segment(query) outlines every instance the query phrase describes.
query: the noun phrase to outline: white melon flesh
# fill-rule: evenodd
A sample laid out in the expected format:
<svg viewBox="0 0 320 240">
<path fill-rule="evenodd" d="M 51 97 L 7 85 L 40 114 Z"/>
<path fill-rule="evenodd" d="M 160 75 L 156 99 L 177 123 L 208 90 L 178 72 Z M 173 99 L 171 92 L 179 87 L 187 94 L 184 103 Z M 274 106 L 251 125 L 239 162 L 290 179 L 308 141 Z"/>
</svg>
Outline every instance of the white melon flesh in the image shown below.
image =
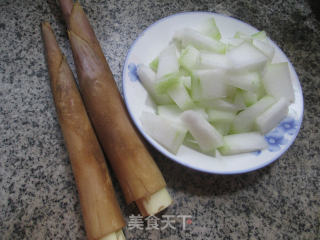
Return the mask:
<svg viewBox="0 0 320 240">
<path fill-rule="evenodd" d="M 273 47 L 267 41 L 258 39 L 253 39 L 252 43 L 253 45 L 254 46 L 261 51 L 264 55 L 268 57 L 269 61 L 272 61 L 275 51 Z"/>
<path fill-rule="evenodd" d="M 174 72 L 176 73 L 171 73 L 167 74 L 160 79 L 157 79 L 155 89 L 157 94 L 163 94 L 168 93 L 168 90 L 172 89 L 178 86 L 180 82 L 181 73 L 179 72 Z"/>
<path fill-rule="evenodd" d="M 152 69 L 147 66 L 142 64 L 138 66 L 137 73 L 142 84 L 147 91 L 155 102 L 158 104 L 167 104 L 172 102 L 171 98 L 166 94 L 158 94 L 156 91 L 156 75 L 153 71 Z"/>
<path fill-rule="evenodd" d="M 213 109 L 209 109 L 208 112 L 208 121 L 217 122 L 229 122 L 229 123 L 233 121 L 236 115 L 235 112 L 226 111 Z"/>
<path fill-rule="evenodd" d="M 186 136 L 183 143 L 184 145 L 199 152 L 201 152 L 207 155 L 209 155 L 215 157 L 216 155 L 216 149 L 212 149 L 211 151 L 203 151 L 200 147 L 198 143 L 190 133 L 188 132 L 186 135 Z"/>
<path fill-rule="evenodd" d="M 271 64 L 267 65 L 263 75 L 263 84 L 265 89 L 268 94 L 279 100 L 280 98 L 284 97 L 288 99 L 288 101 L 293 102 L 294 100 L 294 95 L 293 88 L 290 76 L 290 72 L 289 67 L 287 62 L 281 62 L 283 63 L 279 63 Z"/>
<path fill-rule="evenodd" d="M 241 39 L 248 42 L 251 42 L 252 38 L 253 37 L 245 33 L 239 31 L 235 33 L 234 38 L 239 39 Z"/>
<path fill-rule="evenodd" d="M 227 45 L 227 50 L 231 50 L 231 49 L 240 45 L 245 41 L 243 39 L 235 38 L 225 38 L 221 41 Z"/>
<path fill-rule="evenodd" d="M 208 50 L 219 53 L 224 53 L 225 51 L 225 45 L 219 41 L 208 36 L 204 35 L 197 31 L 189 28 L 187 28 L 180 30 L 176 31 L 175 35 L 174 36 L 174 40 L 179 41 L 183 47 L 185 47 L 189 45 L 192 45 L 198 49 Z"/>
<path fill-rule="evenodd" d="M 157 72 L 158 65 L 159 61 L 159 57 L 158 56 L 152 60 L 149 65 L 150 68 L 155 72 Z"/>
<path fill-rule="evenodd" d="M 221 122 L 220 121 L 216 122 L 212 123 L 212 124 L 219 133 L 224 136 L 227 135 L 228 135 L 229 132 L 231 127 L 231 123 L 227 121 L 225 122 Z"/>
<path fill-rule="evenodd" d="M 246 106 L 250 106 L 257 102 L 258 100 L 258 95 L 254 92 L 247 91 L 243 91 L 242 93 L 244 101 L 246 105 Z"/>
<path fill-rule="evenodd" d="M 244 110 L 237 115 L 234 120 L 232 130 L 236 133 L 249 132 L 253 129 L 254 125 L 255 119 L 261 114 L 275 102 L 274 98 L 270 96 L 265 96 L 257 102 Z"/>
<path fill-rule="evenodd" d="M 260 78 L 260 80 L 258 84 L 258 88 L 254 91 L 257 95 L 258 99 L 262 98 L 263 96 L 267 95 L 262 82 L 262 78 Z"/>
<path fill-rule="evenodd" d="M 225 69 L 227 70 L 231 68 L 231 65 L 228 58 L 227 58 L 225 54 L 221 54 L 205 52 L 201 52 L 200 55 L 200 59 L 199 68 L 207 69 L 212 68 L 220 68 Z"/>
<path fill-rule="evenodd" d="M 265 41 L 267 40 L 267 35 L 265 31 L 261 31 L 257 32 L 251 35 L 252 40 L 253 39 L 257 39 Z"/>
<path fill-rule="evenodd" d="M 188 132 L 185 137 L 183 144 L 188 147 L 200 152 L 202 151 L 198 143 L 190 133 Z"/>
<path fill-rule="evenodd" d="M 246 107 L 245 98 L 244 100 L 243 92 L 240 90 L 238 90 L 235 95 L 234 98 L 233 103 L 237 106 L 238 110 L 244 110 Z"/>
<path fill-rule="evenodd" d="M 203 118 L 207 120 L 208 120 L 208 115 L 205 109 L 200 107 L 197 107 L 190 109 L 191 110 L 198 113 L 198 114 L 202 115 Z"/>
<path fill-rule="evenodd" d="M 182 113 L 181 118 L 187 128 L 198 143 L 203 152 L 207 152 L 211 151 L 220 146 L 222 146 L 223 142 L 223 138 L 221 134 L 200 114 L 192 110 L 189 110 Z"/>
<path fill-rule="evenodd" d="M 225 99 L 216 99 L 212 100 L 201 100 L 199 103 L 200 106 L 210 109 L 224 110 L 227 111 L 236 111 L 241 110 L 240 106 L 239 106 L 235 103 L 233 103 Z"/>
<path fill-rule="evenodd" d="M 268 132 L 277 126 L 278 123 L 287 116 L 289 103 L 287 99 L 286 98 L 282 98 L 279 100 L 264 112 L 256 118 L 256 125 L 260 132 L 264 134 Z"/>
<path fill-rule="evenodd" d="M 191 96 L 193 100 L 197 101 L 201 99 L 201 93 L 200 82 L 199 78 L 195 75 L 195 72 L 193 72 L 191 76 Z"/>
<path fill-rule="evenodd" d="M 193 102 L 186 89 L 181 79 L 178 80 L 180 80 L 178 84 L 175 87 L 168 90 L 168 94 L 178 106 L 180 109 L 185 110 L 190 108 L 193 107 Z"/>
<path fill-rule="evenodd" d="M 168 74 L 174 73 L 179 71 L 179 65 L 177 56 L 176 51 L 177 51 L 176 48 L 173 44 L 171 44 L 160 53 L 158 62 L 157 75 L 156 74 L 157 79 L 160 79 Z"/>
<path fill-rule="evenodd" d="M 181 126 L 167 119 L 162 118 L 162 117 L 149 112 L 143 112 L 140 118 L 143 128 L 146 132 L 149 135 L 155 140 L 169 151 L 176 154 L 183 141 L 186 134 L 187 130 Z"/>
<path fill-rule="evenodd" d="M 203 29 L 201 29 L 201 33 L 202 32 L 206 35 L 214 39 L 219 40 L 220 40 L 221 36 L 221 34 L 218 27 L 217 26 L 214 18 L 209 18 L 203 25 Z"/>
<path fill-rule="evenodd" d="M 191 88 L 191 77 L 189 76 L 181 76 L 180 79 L 183 84 L 186 88 L 190 90 Z"/>
<path fill-rule="evenodd" d="M 191 45 L 189 45 L 184 49 L 182 50 L 181 55 L 179 59 L 179 62 L 181 66 L 190 71 L 191 70 L 196 67 L 197 67 L 200 61 L 200 54 L 199 50 L 198 50 Z"/>
<path fill-rule="evenodd" d="M 263 135 L 262 135 L 258 132 L 249 132 L 247 133 L 234 134 L 230 135 L 224 136 L 224 143 L 223 147 L 219 148 L 220 153 L 224 154 L 222 155 L 227 155 L 245 153 L 264 149 L 268 147 L 268 145 Z"/>
<path fill-rule="evenodd" d="M 226 54 L 232 65 L 232 69 L 237 72 L 242 71 L 257 71 L 262 70 L 266 63 L 267 63 L 268 59 L 264 54 L 249 43 L 245 42 L 242 44 L 232 49 L 228 52 Z"/>
<path fill-rule="evenodd" d="M 227 84 L 227 97 L 225 97 L 229 99 L 229 100 L 233 99 L 238 89 L 238 88 L 235 87 Z"/>
<path fill-rule="evenodd" d="M 242 73 L 230 73 L 228 74 L 226 79 L 228 84 L 235 87 L 239 88 L 243 90 L 250 91 L 255 91 L 259 88 L 260 84 L 260 76 L 258 72 L 246 72 Z"/>
<path fill-rule="evenodd" d="M 164 118 L 177 123 L 177 124 L 181 124 L 179 125 L 184 126 L 183 122 L 182 122 L 180 117 L 183 111 L 176 105 L 171 104 L 169 105 L 160 105 L 157 107 L 157 111 L 158 115 Z M 194 108 L 192 108 L 192 110 L 200 114 L 207 120 L 208 120 L 208 115 L 204 108 L 196 107 Z"/>
<path fill-rule="evenodd" d="M 244 41 L 251 42 L 252 37 L 249 35 L 245 33 L 241 32 L 240 33 L 239 31 L 235 33 L 232 38 L 236 39 L 243 40 L 244 43 Z"/>
<path fill-rule="evenodd" d="M 226 73 L 224 70 L 220 69 L 212 69 L 208 70 L 200 70 L 194 71 L 194 73 L 195 77 L 199 79 L 200 97 L 202 99 L 214 99 L 219 98 L 226 97 L 228 92 L 227 84 L 225 82 L 226 77 Z"/>
<path fill-rule="evenodd" d="M 180 108 L 176 105 L 171 104 L 169 105 L 158 105 L 157 110 L 157 114 L 162 117 L 165 118 L 169 119 L 171 121 L 175 121 L 180 123 L 180 116 L 182 112 Z"/>
</svg>

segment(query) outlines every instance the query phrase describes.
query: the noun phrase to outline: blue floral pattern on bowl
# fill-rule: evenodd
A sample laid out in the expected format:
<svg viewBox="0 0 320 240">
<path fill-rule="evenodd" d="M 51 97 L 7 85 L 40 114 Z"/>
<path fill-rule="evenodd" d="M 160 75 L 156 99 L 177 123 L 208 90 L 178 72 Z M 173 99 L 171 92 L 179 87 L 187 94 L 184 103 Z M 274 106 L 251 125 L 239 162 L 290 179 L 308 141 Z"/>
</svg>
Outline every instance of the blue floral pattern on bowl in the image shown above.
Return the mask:
<svg viewBox="0 0 320 240">
<path fill-rule="evenodd" d="M 288 117 L 286 118 L 280 123 L 279 127 L 283 132 L 288 134 L 290 135 L 294 135 L 296 133 L 298 126 L 297 122 L 295 121 L 296 120 L 290 117 Z"/>
<path fill-rule="evenodd" d="M 139 81 L 139 78 L 137 74 L 137 68 L 136 64 L 132 63 L 131 62 L 128 66 L 128 74 L 131 81 Z"/>
<path fill-rule="evenodd" d="M 261 154 L 262 151 L 260 150 L 256 151 L 254 151 L 253 154 L 257 156 Z"/>
<path fill-rule="evenodd" d="M 291 135 L 292 135 L 297 131 L 297 127 L 298 125 L 295 120 L 291 117 L 287 117 L 282 121 L 280 123 L 276 128 L 267 134 L 265 136 L 266 142 L 267 140 L 269 146 L 268 150 L 271 152 L 279 151 L 280 150 L 282 145 L 284 145 L 288 143 L 288 139 L 286 135 L 286 134 Z"/>
</svg>

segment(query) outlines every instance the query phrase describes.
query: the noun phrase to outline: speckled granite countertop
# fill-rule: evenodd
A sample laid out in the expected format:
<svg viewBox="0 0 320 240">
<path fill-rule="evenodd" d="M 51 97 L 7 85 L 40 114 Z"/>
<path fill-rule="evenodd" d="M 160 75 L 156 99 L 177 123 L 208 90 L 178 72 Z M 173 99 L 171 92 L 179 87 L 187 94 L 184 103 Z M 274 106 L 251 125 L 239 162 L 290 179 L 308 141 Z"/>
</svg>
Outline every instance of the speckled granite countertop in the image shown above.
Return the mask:
<svg viewBox="0 0 320 240">
<path fill-rule="evenodd" d="M 294 144 L 278 161 L 258 171 L 241 175 L 223 176 L 205 174 L 185 168 L 167 159 L 151 148 L 151 152 L 155 158 L 167 181 L 169 190 L 176 202 L 166 211 L 166 215 L 192 215 L 192 220 L 183 232 L 181 223 L 177 221 L 174 229 L 167 228 L 163 230 L 124 230 L 128 239 L 296 239 L 320 239 L 320 138 L 318 121 L 320 116 L 320 22 L 316 20 L 315 14 L 307 1 L 250 1 L 194 0 L 180 1 L 175 0 L 139 1 L 82 1 L 84 7 L 102 45 L 119 87 L 121 89 L 121 74 L 126 54 L 132 42 L 151 23 L 161 18 L 177 12 L 198 10 L 215 12 L 233 16 L 258 28 L 266 30 L 271 38 L 283 49 L 295 67 L 301 82 L 305 99 L 305 110 L 302 128 Z M 0 5 L 0 127 L 0 239 L 86 239 L 74 180 L 53 104 L 44 56 L 40 28 L 41 20 L 47 20 L 51 22 L 56 33 L 58 41 L 69 62 L 73 63 L 64 25 L 60 11 L 54 0 L 41 1 L 37 0 L 1 0 Z M 130 215 L 139 213 L 134 207 L 126 207 L 118 183 L 114 181 L 120 203 L 127 221 Z"/>
</svg>

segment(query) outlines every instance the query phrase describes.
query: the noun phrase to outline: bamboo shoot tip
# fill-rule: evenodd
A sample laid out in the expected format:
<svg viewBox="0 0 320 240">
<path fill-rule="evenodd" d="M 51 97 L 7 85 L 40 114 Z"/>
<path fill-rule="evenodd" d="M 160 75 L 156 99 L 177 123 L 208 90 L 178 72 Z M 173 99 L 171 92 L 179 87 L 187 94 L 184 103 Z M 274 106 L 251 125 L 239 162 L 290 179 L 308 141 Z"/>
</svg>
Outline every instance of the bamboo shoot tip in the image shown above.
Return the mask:
<svg viewBox="0 0 320 240">
<path fill-rule="evenodd" d="M 79 0 L 76 0 L 73 5 L 73 8 L 77 7 L 82 8 L 80 3 Z"/>
<path fill-rule="evenodd" d="M 47 21 L 43 21 L 41 25 L 42 25 L 42 29 L 46 28 L 51 29 L 50 23 Z"/>
<path fill-rule="evenodd" d="M 70 39 L 72 32 L 72 31 L 68 29 L 67 32 L 69 39 Z"/>
</svg>

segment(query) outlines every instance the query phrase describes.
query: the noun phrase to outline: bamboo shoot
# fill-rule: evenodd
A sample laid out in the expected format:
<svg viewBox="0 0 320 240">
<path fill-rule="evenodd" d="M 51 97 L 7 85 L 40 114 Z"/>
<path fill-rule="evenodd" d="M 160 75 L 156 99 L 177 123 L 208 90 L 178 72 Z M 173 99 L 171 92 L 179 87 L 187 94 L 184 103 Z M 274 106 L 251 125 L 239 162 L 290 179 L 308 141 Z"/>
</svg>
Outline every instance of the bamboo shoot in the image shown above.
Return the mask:
<svg viewBox="0 0 320 240">
<path fill-rule="evenodd" d="M 60 0 L 61 6 L 68 25 L 68 34 L 72 49 L 79 80 L 80 89 L 88 112 L 99 139 L 115 173 L 119 181 L 126 200 L 128 204 L 134 201 L 141 201 L 144 199 L 148 199 L 159 191 L 165 189 L 166 185 L 165 181 L 159 169 L 152 158 L 130 120 L 122 99 L 110 69 L 102 51 L 100 45 L 82 8 L 78 2 L 73 4 L 72 0 Z M 167 207 L 172 201 L 158 204 L 162 206 L 161 210 Z"/>
<path fill-rule="evenodd" d="M 111 180 L 109 175 L 104 156 L 88 117 L 71 71 L 57 43 L 53 32 L 49 24 L 45 22 L 42 26 L 42 30 L 43 34 L 51 83 L 51 87 L 59 121 L 69 155 L 79 195 L 82 212 L 88 239 L 96 240 L 117 232 L 122 232 L 125 222 L 122 216 L 120 208 L 117 202 Z M 115 240 L 118 238 L 110 238 Z"/>
</svg>

